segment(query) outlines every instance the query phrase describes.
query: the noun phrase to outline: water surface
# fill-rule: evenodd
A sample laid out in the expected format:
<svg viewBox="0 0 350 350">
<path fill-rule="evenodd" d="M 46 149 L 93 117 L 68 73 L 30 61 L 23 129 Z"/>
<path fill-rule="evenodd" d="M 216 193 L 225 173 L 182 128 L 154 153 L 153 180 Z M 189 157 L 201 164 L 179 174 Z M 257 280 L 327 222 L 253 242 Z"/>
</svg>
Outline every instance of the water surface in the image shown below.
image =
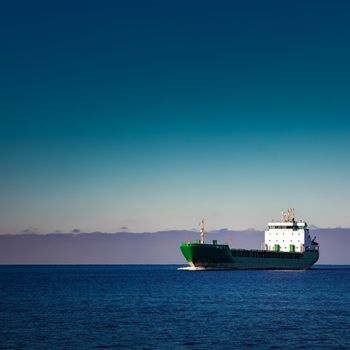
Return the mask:
<svg viewBox="0 0 350 350">
<path fill-rule="evenodd" d="M 219 271 L 193 272 L 180 270 L 174 265 L 146 265 L 86 266 L 0 266 L 0 348 L 5 349 L 183 349 L 311 349 L 350 349 L 350 268 L 322 266 L 306 271 Z"/>
</svg>

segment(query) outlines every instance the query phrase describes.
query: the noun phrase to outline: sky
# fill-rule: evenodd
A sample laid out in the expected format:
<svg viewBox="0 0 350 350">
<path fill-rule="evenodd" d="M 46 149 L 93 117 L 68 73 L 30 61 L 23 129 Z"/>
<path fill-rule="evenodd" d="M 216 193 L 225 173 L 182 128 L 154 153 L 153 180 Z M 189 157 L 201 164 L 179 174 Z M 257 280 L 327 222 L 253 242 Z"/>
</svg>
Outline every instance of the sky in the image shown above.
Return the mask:
<svg viewBox="0 0 350 350">
<path fill-rule="evenodd" d="M 72 230 L 116 232 L 122 229 L 136 232 L 195 228 L 202 217 L 206 218 L 208 229 L 227 228 L 233 229 L 262 228 L 273 218 L 278 219 L 282 210 L 295 207 L 297 219 L 303 219 L 319 227 L 350 227 L 350 136 L 350 3 L 346 1 L 107 1 L 20 1 L 2 2 L 0 8 L 0 233 L 68 231 Z"/>
</svg>

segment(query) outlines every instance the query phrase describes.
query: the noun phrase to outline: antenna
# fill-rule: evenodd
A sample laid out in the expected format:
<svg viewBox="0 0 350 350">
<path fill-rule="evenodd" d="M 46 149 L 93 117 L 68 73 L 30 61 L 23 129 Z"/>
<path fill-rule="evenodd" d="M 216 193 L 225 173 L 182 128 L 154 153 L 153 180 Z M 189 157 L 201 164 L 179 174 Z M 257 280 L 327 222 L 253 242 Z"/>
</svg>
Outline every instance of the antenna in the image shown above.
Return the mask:
<svg viewBox="0 0 350 350">
<path fill-rule="evenodd" d="M 295 221 L 294 214 L 295 209 L 293 208 L 288 208 L 287 212 L 283 212 L 283 211 L 281 212 L 282 222 L 293 222 Z"/>
</svg>

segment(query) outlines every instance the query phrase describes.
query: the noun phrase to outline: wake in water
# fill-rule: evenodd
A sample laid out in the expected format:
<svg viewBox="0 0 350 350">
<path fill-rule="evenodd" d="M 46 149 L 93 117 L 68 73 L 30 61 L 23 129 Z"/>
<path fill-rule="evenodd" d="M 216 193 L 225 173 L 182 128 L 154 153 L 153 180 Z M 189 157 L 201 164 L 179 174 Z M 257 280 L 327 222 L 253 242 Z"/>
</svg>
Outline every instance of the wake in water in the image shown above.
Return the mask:
<svg viewBox="0 0 350 350">
<path fill-rule="evenodd" d="M 197 267 L 191 266 L 187 266 L 185 267 L 179 267 L 177 270 L 195 271 L 200 271 L 207 270 L 203 267 Z"/>
<path fill-rule="evenodd" d="M 199 267 L 191 266 L 187 266 L 185 267 L 181 267 L 177 268 L 177 270 L 194 271 L 214 271 L 227 270 L 231 270 L 229 269 L 222 268 L 208 267 Z"/>
</svg>

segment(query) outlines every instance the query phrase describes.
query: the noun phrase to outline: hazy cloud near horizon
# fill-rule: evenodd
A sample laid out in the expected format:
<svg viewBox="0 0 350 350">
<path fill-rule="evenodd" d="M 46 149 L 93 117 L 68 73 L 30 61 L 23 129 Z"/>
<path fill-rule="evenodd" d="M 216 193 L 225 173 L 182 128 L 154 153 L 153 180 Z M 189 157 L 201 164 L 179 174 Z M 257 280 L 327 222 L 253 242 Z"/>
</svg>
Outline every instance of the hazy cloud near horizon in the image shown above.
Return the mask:
<svg viewBox="0 0 350 350">
<path fill-rule="evenodd" d="M 21 233 L 37 234 L 41 232 L 37 229 L 33 227 L 30 228 L 28 228 L 21 231 Z"/>
</svg>

